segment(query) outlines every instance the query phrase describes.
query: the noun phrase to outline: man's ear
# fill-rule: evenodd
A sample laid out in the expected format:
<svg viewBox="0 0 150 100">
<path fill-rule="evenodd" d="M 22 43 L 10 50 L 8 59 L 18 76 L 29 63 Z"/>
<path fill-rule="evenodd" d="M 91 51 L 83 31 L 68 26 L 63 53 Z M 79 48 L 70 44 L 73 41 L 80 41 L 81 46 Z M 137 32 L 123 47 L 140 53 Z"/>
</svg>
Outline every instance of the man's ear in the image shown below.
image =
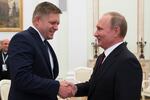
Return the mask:
<svg viewBox="0 0 150 100">
<path fill-rule="evenodd" d="M 37 23 L 40 21 L 40 16 L 35 16 L 33 20 L 36 24 Z"/>
<path fill-rule="evenodd" d="M 115 36 L 119 36 L 120 34 L 120 27 L 118 26 L 114 26 L 113 29 L 115 33 Z"/>
</svg>

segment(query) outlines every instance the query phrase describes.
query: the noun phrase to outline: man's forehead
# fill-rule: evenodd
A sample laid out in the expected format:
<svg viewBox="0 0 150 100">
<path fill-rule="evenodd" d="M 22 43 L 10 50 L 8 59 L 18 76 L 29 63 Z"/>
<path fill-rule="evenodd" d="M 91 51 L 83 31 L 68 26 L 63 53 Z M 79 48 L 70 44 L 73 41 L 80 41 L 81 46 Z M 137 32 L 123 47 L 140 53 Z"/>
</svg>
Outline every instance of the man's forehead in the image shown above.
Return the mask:
<svg viewBox="0 0 150 100">
<path fill-rule="evenodd" d="M 5 39 L 7 40 L 3 40 L 2 43 L 9 43 L 9 40 Z"/>
</svg>

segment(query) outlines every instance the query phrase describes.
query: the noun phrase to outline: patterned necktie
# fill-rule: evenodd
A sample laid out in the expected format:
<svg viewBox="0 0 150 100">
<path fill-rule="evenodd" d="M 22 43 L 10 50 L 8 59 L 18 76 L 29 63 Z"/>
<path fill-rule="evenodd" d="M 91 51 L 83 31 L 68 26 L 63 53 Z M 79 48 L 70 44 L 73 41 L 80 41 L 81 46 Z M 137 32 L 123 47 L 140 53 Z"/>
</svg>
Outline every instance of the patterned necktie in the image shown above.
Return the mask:
<svg viewBox="0 0 150 100">
<path fill-rule="evenodd" d="M 97 60 L 96 71 L 97 74 L 99 71 L 102 71 L 102 66 L 101 66 L 105 57 L 104 51 L 102 54 L 101 53 Z"/>
<path fill-rule="evenodd" d="M 104 51 L 103 53 L 98 56 L 94 70 L 93 74 L 94 72 L 94 75 L 100 74 L 98 73 L 101 72 L 102 70 L 102 64 L 105 57 Z"/>
<path fill-rule="evenodd" d="M 98 60 L 99 64 L 97 65 L 101 65 L 102 64 L 105 57 L 104 51 L 100 56 Z"/>
</svg>

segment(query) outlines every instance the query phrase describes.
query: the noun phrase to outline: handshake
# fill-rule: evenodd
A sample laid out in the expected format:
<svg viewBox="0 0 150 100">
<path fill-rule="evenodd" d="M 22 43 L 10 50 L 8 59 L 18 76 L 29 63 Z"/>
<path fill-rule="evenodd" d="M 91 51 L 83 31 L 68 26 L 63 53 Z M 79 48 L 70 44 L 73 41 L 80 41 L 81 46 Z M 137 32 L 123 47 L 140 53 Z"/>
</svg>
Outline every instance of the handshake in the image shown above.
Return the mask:
<svg viewBox="0 0 150 100">
<path fill-rule="evenodd" d="M 77 91 L 77 86 L 74 84 L 70 82 L 66 81 L 61 81 L 60 84 L 58 95 L 62 98 L 64 99 L 68 97 L 71 97 L 75 95 Z"/>
</svg>

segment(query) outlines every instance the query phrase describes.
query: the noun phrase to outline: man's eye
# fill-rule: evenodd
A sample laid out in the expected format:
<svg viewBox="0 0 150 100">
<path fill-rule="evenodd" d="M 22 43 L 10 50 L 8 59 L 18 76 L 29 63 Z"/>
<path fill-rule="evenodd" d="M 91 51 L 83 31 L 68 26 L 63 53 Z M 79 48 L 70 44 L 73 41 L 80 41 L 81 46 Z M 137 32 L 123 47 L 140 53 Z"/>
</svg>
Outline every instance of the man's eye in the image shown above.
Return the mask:
<svg viewBox="0 0 150 100">
<path fill-rule="evenodd" d="M 103 29 L 101 28 L 97 28 L 98 31 L 101 31 Z"/>
<path fill-rule="evenodd" d="M 55 25 L 55 24 L 59 25 L 59 23 L 57 22 L 49 22 L 49 24 Z"/>
</svg>

